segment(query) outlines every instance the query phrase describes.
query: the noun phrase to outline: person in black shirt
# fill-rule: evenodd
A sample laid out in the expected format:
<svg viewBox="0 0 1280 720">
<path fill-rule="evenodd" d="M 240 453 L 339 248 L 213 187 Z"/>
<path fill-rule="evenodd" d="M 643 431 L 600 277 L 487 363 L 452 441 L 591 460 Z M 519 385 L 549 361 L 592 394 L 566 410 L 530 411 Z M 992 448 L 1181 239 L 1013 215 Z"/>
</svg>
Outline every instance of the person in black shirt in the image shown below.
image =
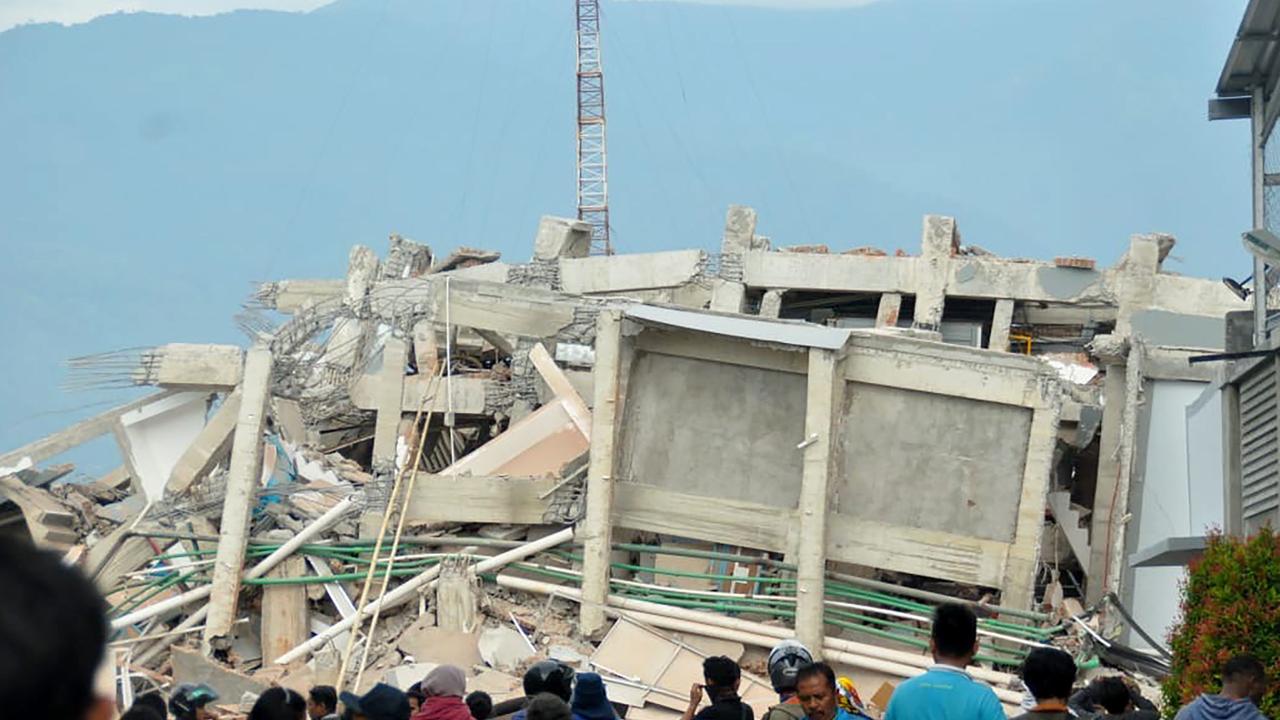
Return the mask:
<svg viewBox="0 0 1280 720">
<path fill-rule="evenodd" d="M 737 663 L 725 656 L 707 657 L 703 663 L 704 684 L 693 684 L 690 693 L 690 702 L 681 720 L 754 720 L 753 710 L 741 701 L 738 695 L 738 690 L 741 678 L 741 672 Z M 703 699 L 704 689 L 711 703 L 709 707 L 697 710 Z"/>
</svg>

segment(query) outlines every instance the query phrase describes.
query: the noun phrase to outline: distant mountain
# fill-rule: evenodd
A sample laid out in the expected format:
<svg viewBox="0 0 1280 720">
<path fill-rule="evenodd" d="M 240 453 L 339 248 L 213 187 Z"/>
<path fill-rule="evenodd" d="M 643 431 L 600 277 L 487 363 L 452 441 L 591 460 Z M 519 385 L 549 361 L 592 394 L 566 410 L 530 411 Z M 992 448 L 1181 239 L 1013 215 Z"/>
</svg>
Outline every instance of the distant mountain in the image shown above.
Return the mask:
<svg viewBox="0 0 1280 720">
<path fill-rule="evenodd" d="M 0 33 L 0 243 L 8 262 L 0 289 L 5 353 L 0 384 L 0 447 L 16 446 L 88 413 L 41 414 L 111 398 L 59 394 L 60 361 L 72 355 L 174 341 L 240 341 L 230 319 L 255 279 L 342 275 L 348 246 L 359 241 L 381 250 L 393 230 L 443 249 L 459 244 L 486 246 L 524 260 L 540 214 L 573 214 L 574 174 L 573 3 L 553 0 L 342 0 L 308 14 L 242 11 L 206 19 L 140 14 L 108 16 L 79 26 L 33 25 Z M 1247 131 L 1237 123 L 1207 124 L 1203 110 L 1244 3 L 1184 2 L 1179 12 L 1153 12 L 1154 3 L 886 0 L 857 9 L 796 11 L 660 2 L 606 2 L 604 13 L 611 191 L 616 242 L 623 251 L 715 246 L 727 204 L 754 204 L 774 242 L 916 249 L 922 213 L 954 213 L 967 241 L 1010 255 L 1082 254 L 1113 262 L 1131 232 L 1166 230 L 1180 235 L 1185 272 L 1214 275 L 1246 267 L 1229 237 L 1249 223 Z"/>
</svg>

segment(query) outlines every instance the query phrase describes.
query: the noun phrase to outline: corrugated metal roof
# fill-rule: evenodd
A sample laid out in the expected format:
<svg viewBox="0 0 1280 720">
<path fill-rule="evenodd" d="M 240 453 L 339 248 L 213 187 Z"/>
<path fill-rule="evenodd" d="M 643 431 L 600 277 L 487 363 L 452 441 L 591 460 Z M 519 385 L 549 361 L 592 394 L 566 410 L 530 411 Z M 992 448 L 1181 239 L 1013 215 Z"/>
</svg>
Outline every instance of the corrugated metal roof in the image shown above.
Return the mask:
<svg viewBox="0 0 1280 720">
<path fill-rule="evenodd" d="M 1241 23 L 1229 52 L 1217 86 L 1216 92 L 1219 97 L 1235 97 L 1249 94 L 1252 88 L 1260 84 L 1270 90 L 1275 83 L 1280 66 L 1280 0 L 1250 0 L 1245 10 Z"/>
</svg>

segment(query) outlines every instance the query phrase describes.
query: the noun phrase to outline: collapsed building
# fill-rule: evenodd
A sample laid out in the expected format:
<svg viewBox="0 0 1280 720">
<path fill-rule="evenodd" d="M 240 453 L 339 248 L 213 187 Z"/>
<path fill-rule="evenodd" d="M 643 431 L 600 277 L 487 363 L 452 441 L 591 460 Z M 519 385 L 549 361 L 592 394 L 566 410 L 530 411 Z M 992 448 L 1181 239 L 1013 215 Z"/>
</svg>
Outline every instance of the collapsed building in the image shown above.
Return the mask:
<svg viewBox="0 0 1280 720">
<path fill-rule="evenodd" d="M 590 227 L 574 220 L 543 218 L 529 263 L 503 263 L 498 254 L 464 247 L 438 258 L 428 246 L 393 235 L 384 258 L 362 245 L 350 251 L 347 277 L 262 283 L 238 318 L 251 347 L 178 344 L 74 359 L 70 371 L 85 384 L 155 385 L 159 391 L 0 456 L 0 488 L 37 542 L 63 551 L 93 577 L 112 605 L 113 648 L 122 699 L 147 684 L 198 679 L 248 693 L 273 681 L 303 685 L 322 679 L 359 687 L 431 661 L 482 667 L 474 680 L 497 696 L 520 694 L 511 674 L 533 655 L 555 653 L 606 674 L 612 698 L 654 720 L 679 710 L 698 656 L 725 651 L 751 667 L 751 651 L 793 635 L 846 669 L 867 696 L 925 668 L 929 606 L 950 598 L 976 604 L 983 618 L 979 676 L 1013 707 L 1021 693 L 1010 671 L 1030 646 L 1052 642 L 1131 668 L 1159 673 L 1163 649 L 1142 627 L 1161 633 L 1173 619 L 1177 576 L 1130 562 L 1135 549 L 1187 532 L 1160 514 L 1174 501 L 1190 506 L 1199 478 L 1186 453 L 1187 407 L 1213 377 L 1189 358 L 1225 347 L 1224 314 L 1246 305 L 1224 285 L 1166 271 L 1173 237 L 1138 234 L 1111 268 L 1077 256 L 1041 261 L 1002 258 L 962 240 L 953 218 L 926 216 L 919 253 L 780 246 L 757 234 L 754 210 L 730 207 L 719 253 L 692 250 L 589 257 Z M 118 470 L 90 484 L 55 483 L 71 466 L 53 464 L 68 448 L 113 433 L 123 459 Z M 768 706 L 768 684 L 749 678 L 748 701 Z M 651 648 L 664 662 L 646 665 L 636 646 Z"/>
</svg>

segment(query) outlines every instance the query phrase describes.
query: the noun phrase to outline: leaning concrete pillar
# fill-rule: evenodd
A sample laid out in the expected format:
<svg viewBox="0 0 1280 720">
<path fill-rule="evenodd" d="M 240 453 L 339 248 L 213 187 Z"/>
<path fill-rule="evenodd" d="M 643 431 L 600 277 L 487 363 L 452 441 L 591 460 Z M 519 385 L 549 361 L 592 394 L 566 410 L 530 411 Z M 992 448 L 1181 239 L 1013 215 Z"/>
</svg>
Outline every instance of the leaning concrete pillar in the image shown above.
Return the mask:
<svg viewBox="0 0 1280 720">
<path fill-rule="evenodd" d="M 605 310 L 598 316 L 593 377 L 594 391 L 590 450 L 586 489 L 586 512 L 580 526 L 580 536 L 583 542 L 582 587 L 583 600 L 580 611 L 580 632 L 589 638 L 604 630 L 605 620 L 604 606 L 609 592 L 611 537 L 616 433 L 619 403 L 621 358 L 621 312 L 616 310 Z"/>
<path fill-rule="evenodd" d="M 773 318 L 779 318 L 781 309 L 783 294 L 785 293 L 785 289 L 771 289 L 766 291 L 762 299 L 759 312 L 760 317 Z"/>
<path fill-rule="evenodd" d="M 270 349 L 257 345 L 247 353 L 241 389 L 241 402 L 234 432 L 226 485 L 226 490 L 212 581 L 212 590 L 208 616 L 203 635 L 203 648 L 207 654 L 230 634 L 235 615 L 250 526 L 250 516 L 263 463 L 263 431 L 270 393 L 270 382 L 273 360 Z"/>
<path fill-rule="evenodd" d="M 901 307 L 902 295 L 898 293 L 883 293 L 880 298 L 877 312 L 875 328 L 890 328 L 897 327 Z"/>
<path fill-rule="evenodd" d="M 797 578 L 797 604 L 795 626 L 797 639 L 817 655 L 822 655 L 824 627 L 827 520 L 832 477 L 837 473 L 838 443 L 837 419 L 843 402 L 844 378 L 840 352 L 814 348 L 809 353 L 802 473 L 798 512 L 799 519 L 796 548 Z"/>
<path fill-rule="evenodd" d="M 992 324 L 987 349 L 1005 352 L 1009 350 L 1010 337 L 1014 307 L 1014 301 L 1010 299 L 998 299 L 996 303 L 992 319 Z"/>
</svg>

